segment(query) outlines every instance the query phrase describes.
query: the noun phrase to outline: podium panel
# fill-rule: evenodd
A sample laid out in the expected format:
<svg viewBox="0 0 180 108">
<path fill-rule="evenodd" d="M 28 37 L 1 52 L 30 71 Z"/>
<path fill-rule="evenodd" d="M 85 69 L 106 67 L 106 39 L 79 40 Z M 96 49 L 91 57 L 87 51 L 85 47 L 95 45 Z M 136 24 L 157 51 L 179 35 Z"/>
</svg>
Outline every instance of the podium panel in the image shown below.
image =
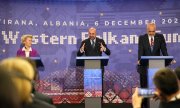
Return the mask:
<svg viewBox="0 0 180 108">
<path fill-rule="evenodd" d="M 40 57 L 30 57 L 30 59 L 34 61 L 36 64 L 36 68 L 40 71 L 44 71 L 45 67 L 44 69 L 44 65 L 43 62 L 42 62 Z"/>
<path fill-rule="evenodd" d="M 153 82 L 153 77 L 155 74 L 159 69 L 160 68 L 149 68 L 148 71 L 148 82 L 147 80 L 148 84 L 148 88 L 151 89 L 155 89 L 155 86 Z"/>
<path fill-rule="evenodd" d="M 84 65 L 85 69 L 100 69 L 101 65 L 101 61 L 99 60 L 85 60 L 85 67 Z"/>
<path fill-rule="evenodd" d="M 102 75 L 102 67 L 107 65 L 108 63 L 109 57 L 107 56 L 92 56 L 88 57 L 76 57 L 76 65 L 79 66 L 84 66 L 84 90 L 85 104 L 85 108 L 101 108 L 102 102 L 102 80 L 103 82 Z"/>
<path fill-rule="evenodd" d="M 155 89 L 155 86 L 153 82 L 153 78 L 155 74 L 160 68 L 164 68 L 164 67 L 168 66 L 173 59 L 173 56 L 141 56 L 141 60 L 140 61 L 141 65 L 146 66 L 148 66 L 148 71 L 147 75 L 148 73 L 148 79 L 147 77 L 148 83 L 148 88 L 151 89 Z M 148 108 L 158 108 L 159 106 L 159 101 L 149 100 L 149 104 Z"/>
<path fill-rule="evenodd" d="M 84 93 L 85 95 L 83 96 L 88 97 L 102 97 L 102 70 L 100 69 L 84 69 Z"/>
</svg>

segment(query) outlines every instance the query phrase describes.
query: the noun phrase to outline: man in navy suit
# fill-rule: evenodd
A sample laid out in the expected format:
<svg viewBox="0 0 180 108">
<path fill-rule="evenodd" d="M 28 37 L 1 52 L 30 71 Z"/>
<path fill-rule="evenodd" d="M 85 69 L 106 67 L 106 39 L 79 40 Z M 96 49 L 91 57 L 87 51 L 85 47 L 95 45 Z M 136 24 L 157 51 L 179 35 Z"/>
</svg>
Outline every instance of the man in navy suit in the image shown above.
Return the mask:
<svg viewBox="0 0 180 108">
<path fill-rule="evenodd" d="M 156 29 L 156 25 L 153 23 L 151 23 L 147 25 L 147 34 L 145 34 L 139 37 L 138 54 L 138 60 L 140 60 L 140 57 L 143 56 L 160 56 L 160 53 L 161 51 L 163 56 L 168 56 L 166 45 L 166 43 L 163 35 L 161 34 L 155 33 Z"/>
<path fill-rule="evenodd" d="M 103 39 L 101 39 L 97 37 L 96 36 L 96 29 L 92 27 L 91 27 L 88 32 L 89 38 L 84 40 L 85 41 L 82 41 L 79 51 L 77 52 L 77 56 L 83 56 L 81 55 L 90 56 L 102 56 L 103 51 L 106 55 L 110 55 L 111 52 L 110 51 L 106 45 Z M 102 71 L 102 88 L 103 89 L 103 85 L 104 72 L 104 68 L 103 66 L 101 67 Z M 104 94 L 103 90 L 102 90 L 102 93 L 104 96 L 103 92 Z M 103 98 L 100 99 L 102 99 L 101 101 L 103 102 Z"/>
<path fill-rule="evenodd" d="M 141 56 L 160 56 L 162 52 L 163 57 L 164 56 L 168 56 L 167 48 L 166 47 L 166 43 L 163 35 L 161 34 L 159 34 L 155 32 L 156 30 L 156 25 L 154 23 L 150 23 L 148 24 L 147 25 L 147 34 L 146 34 L 139 36 L 138 53 L 138 65 L 142 65 L 140 63 Z M 139 72 L 140 74 L 140 79 L 141 87 L 146 88 L 147 86 L 147 73 L 143 71 L 141 71 L 141 70 L 141 68 Z M 145 68 L 146 68 L 145 66 L 144 68 L 144 69 L 142 69 L 143 70 L 147 70 Z"/>
<path fill-rule="evenodd" d="M 84 40 L 85 41 L 82 41 L 80 48 L 77 54 L 77 56 L 81 56 L 85 54 L 87 56 L 100 56 L 102 55 L 102 51 L 103 52 L 108 55 L 110 55 L 110 51 L 107 47 L 103 39 L 97 38 L 96 35 L 96 29 L 92 27 L 90 28 L 88 34 L 89 32 L 89 38 Z"/>
</svg>

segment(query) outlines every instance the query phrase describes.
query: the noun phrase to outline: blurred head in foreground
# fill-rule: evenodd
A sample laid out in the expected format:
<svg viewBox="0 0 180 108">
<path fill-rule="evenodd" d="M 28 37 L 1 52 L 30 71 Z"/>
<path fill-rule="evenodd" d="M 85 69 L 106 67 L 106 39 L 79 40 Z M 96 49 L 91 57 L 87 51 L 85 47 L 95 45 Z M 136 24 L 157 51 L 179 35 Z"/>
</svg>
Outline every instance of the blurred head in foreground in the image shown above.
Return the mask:
<svg viewBox="0 0 180 108">
<path fill-rule="evenodd" d="M 7 71 L 14 76 L 16 77 L 12 77 L 13 82 L 15 86 L 20 97 L 21 103 L 31 103 L 32 101 L 31 90 L 32 92 L 32 85 L 31 81 L 33 80 L 34 76 L 34 71 L 32 66 L 25 60 L 21 58 L 15 57 L 17 58 L 11 58 L 5 59 L 2 61 L 1 61 L 0 65 L 6 68 Z"/>
</svg>

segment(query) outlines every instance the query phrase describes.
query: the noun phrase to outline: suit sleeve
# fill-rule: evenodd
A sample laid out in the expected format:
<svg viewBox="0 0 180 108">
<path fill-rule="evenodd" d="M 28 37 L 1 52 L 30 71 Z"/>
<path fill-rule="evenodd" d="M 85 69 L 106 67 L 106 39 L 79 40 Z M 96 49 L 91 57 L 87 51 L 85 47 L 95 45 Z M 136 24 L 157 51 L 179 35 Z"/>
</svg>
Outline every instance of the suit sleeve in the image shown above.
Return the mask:
<svg viewBox="0 0 180 108">
<path fill-rule="evenodd" d="M 17 57 L 20 56 L 20 50 L 18 50 L 16 54 Z"/>
<path fill-rule="evenodd" d="M 35 57 L 40 57 L 40 55 L 37 51 L 37 50 L 34 49 L 35 55 Z"/>
<path fill-rule="evenodd" d="M 78 48 L 77 56 L 81 56 L 85 54 L 83 53 L 85 52 L 81 53 L 80 49 L 83 45 L 85 42 L 86 41 L 82 41 L 79 49 Z"/>
<path fill-rule="evenodd" d="M 161 42 L 161 51 L 163 56 L 168 56 L 168 54 L 166 44 L 165 39 L 163 35 L 161 35 L 161 39 L 162 37 Z"/>
<path fill-rule="evenodd" d="M 142 59 L 141 58 L 142 55 L 143 57 L 143 51 L 144 53 L 143 48 L 143 41 L 142 36 L 139 36 L 138 47 L 138 60 Z"/>
<path fill-rule="evenodd" d="M 111 53 L 104 41 L 103 39 L 102 42 L 103 46 L 107 49 L 106 50 L 104 53 L 107 55 L 110 55 Z"/>
</svg>

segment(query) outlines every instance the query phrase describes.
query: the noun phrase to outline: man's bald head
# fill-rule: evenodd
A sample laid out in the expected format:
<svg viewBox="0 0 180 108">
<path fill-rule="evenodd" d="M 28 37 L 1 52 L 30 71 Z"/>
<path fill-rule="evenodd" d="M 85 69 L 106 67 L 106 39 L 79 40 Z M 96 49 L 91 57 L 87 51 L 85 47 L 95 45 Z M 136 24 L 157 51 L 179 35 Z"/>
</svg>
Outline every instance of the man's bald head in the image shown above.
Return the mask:
<svg viewBox="0 0 180 108">
<path fill-rule="evenodd" d="M 93 40 L 96 38 L 96 28 L 92 27 L 90 28 L 89 29 L 89 37 L 92 41 Z"/>
<path fill-rule="evenodd" d="M 154 36 L 156 31 L 156 24 L 152 23 L 148 23 L 147 26 L 147 34 L 150 36 Z"/>
</svg>

